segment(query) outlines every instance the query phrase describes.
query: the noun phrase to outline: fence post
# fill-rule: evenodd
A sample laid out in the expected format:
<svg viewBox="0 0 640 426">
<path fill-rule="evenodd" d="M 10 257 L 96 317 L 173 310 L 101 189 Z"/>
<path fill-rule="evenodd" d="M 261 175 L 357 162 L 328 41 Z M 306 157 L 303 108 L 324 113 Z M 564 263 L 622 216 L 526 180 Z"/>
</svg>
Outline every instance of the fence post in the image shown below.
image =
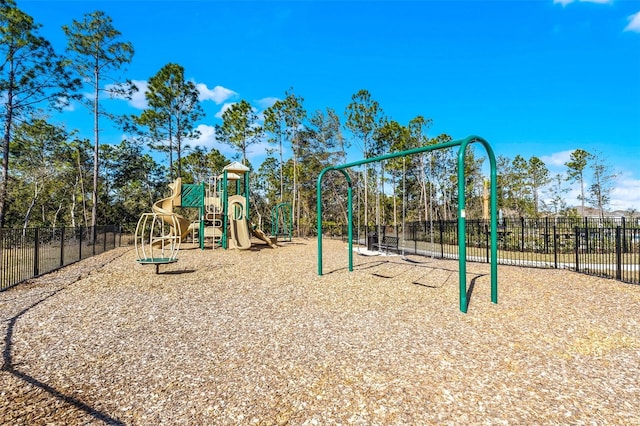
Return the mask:
<svg viewBox="0 0 640 426">
<path fill-rule="evenodd" d="M 97 226 L 92 226 L 91 229 L 91 233 L 92 251 L 92 255 L 96 255 L 97 230 Z"/>
<path fill-rule="evenodd" d="M 579 272 L 579 236 L 580 228 L 576 226 L 574 229 L 575 245 L 575 268 L 576 272 Z"/>
<path fill-rule="evenodd" d="M 490 245 L 489 230 L 488 225 L 485 220 L 484 229 L 485 227 L 486 252 L 486 255 L 487 263 L 490 263 Z"/>
<path fill-rule="evenodd" d="M 584 220 L 585 240 L 585 252 L 588 253 L 590 252 L 590 246 L 589 242 L 590 238 L 589 231 L 589 222 L 587 217 L 585 217 Z"/>
<path fill-rule="evenodd" d="M 549 252 L 549 219 L 547 215 L 545 218 L 545 229 L 544 238 L 545 254 L 548 254 Z"/>
<path fill-rule="evenodd" d="M 524 217 L 521 217 L 521 252 L 524 252 L 524 244 L 525 234 L 524 227 L 525 221 Z"/>
<path fill-rule="evenodd" d="M 106 252 L 107 248 L 107 225 L 103 226 L 103 252 Z"/>
<path fill-rule="evenodd" d="M 629 247 L 627 238 L 626 227 L 626 219 L 623 215 L 621 219 L 622 227 L 622 247 L 623 253 L 628 253 L 629 251 Z"/>
<path fill-rule="evenodd" d="M 82 230 L 82 226 L 81 226 L 77 229 L 79 229 L 79 247 L 78 253 L 79 251 L 78 260 L 78 261 L 82 260 L 82 237 L 83 233 Z"/>
<path fill-rule="evenodd" d="M 557 227 L 554 223 L 553 230 L 553 240 L 554 260 L 554 265 L 557 270 L 558 267 L 558 253 L 557 232 Z"/>
<path fill-rule="evenodd" d="M 37 228 L 34 228 L 34 268 L 33 273 L 34 271 L 34 276 L 38 276 L 39 274 L 39 228 L 35 227 Z"/>
<path fill-rule="evenodd" d="M 621 230 L 621 226 L 618 225 L 616 228 L 615 242 L 616 246 L 616 279 L 621 281 L 622 275 L 622 247 Z"/>
<path fill-rule="evenodd" d="M 60 267 L 64 267 L 64 250 L 65 228 L 63 225 L 60 230 Z"/>
<path fill-rule="evenodd" d="M 441 219 L 439 220 L 440 240 L 440 244 L 441 258 L 444 258 L 444 247 L 443 232 L 444 234 L 443 225 L 443 220 Z"/>
</svg>

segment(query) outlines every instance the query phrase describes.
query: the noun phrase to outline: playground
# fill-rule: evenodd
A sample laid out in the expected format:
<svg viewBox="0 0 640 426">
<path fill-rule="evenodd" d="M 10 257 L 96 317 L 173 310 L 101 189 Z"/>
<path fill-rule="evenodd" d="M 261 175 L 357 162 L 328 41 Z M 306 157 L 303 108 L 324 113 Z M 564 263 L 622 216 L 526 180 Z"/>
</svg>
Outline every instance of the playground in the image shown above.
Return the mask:
<svg viewBox="0 0 640 426">
<path fill-rule="evenodd" d="M 532 424 L 640 424 L 640 330 L 636 313 L 640 311 L 640 287 L 562 270 L 541 270 L 503 265 L 497 274 L 496 161 L 486 140 L 474 137 L 325 168 L 317 179 L 317 232 L 322 235 L 322 180 L 325 173 L 341 176 L 347 184 L 348 240 L 292 238 L 291 207 L 283 202 L 273 208 L 270 234 L 251 216 L 248 168 L 233 162 L 210 183 L 184 184 L 178 178 L 169 185 L 170 192 L 139 218 L 134 247 L 118 247 L 6 290 L 0 296 L 3 366 L 0 372 L 0 424 L 217 425 L 277 425 Z M 353 242 L 353 185 L 347 168 L 458 145 L 462 153 L 471 142 L 483 143 L 491 160 L 490 264 L 467 263 L 465 251 L 465 196 L 458 199 L 459 261 L 439 260 L 398 251 L 398 237 L 379 240 L 376 253 Z M 464 194 L 463 155 L 458 156 L 459 194 Z M 189 219 L 181 213 L 190 207 L 197 213 Z"/>
<path fill-rule="evenodd" d="M 506 266 L 499 268 L 500 303 L 491 303 L 490 265 L 469 263 L 465 272 L 469 283 L 468 314 L 461 313 L 458 304 L 458 262 L 393 256 L 353 256 L 353 272 L 347 271 L 347 243 L 324 239 L 323 276 L 318 276 L 316 239 L 279 242 L 276 250 L 254 237 L 248 250 L 202 250 L 195 244 L 182 244 L 178 262 L 163 265 L 160 274 L 137 262 L 134 248 L 117 248 L 3 292 L 0 299 L 3 365 L 0 375 L 0 424 L 108 424 L 112 425 L 199 424 L 379 424 L 640 424 L 640 330 L 637 313 L 640 309 L 640 287 L 562 270 L 538 270 Z"/>
</svg>

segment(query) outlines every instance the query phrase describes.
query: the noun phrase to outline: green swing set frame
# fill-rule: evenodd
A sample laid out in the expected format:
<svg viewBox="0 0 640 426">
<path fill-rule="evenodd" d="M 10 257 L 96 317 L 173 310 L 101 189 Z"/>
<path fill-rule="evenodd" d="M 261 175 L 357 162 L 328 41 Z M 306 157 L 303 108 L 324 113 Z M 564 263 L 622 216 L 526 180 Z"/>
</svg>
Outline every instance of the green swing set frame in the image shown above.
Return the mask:
<svg viewBox="0 0 640 426">
<path fill-rule="evenodd" d="M 479 143 L 485 148 L 490 162 L 490 259 L 491 300 L 494 303 L 498 303 L 497 264 L 497 182 L 496 159 L 492 148 L 486 140 L 478 136 L 471 136 L 467 138 L 434 145 L 430 145 L 361 160 L 341 165 L 327 167 L 320 172 L 317 181 L 317 220 L 318 242 L 318 275 L 323 276 L 322 259 L 322 179 L 328 171 L 339 171 L 345 178 L 348 185 L 348 256 L 349 272 L 353 271 L 353 209 L 352 182 L 347 170 L 351 168 L 370 163 L 378 162 L 400 157 L 404 157 L 431 151 L 455 147 L 459 147 L 457 159 L 458 163 L 458 202 L 459 294 L 460 310 L 466 314 L 469 305 L 466 276 L 466 246 L 465 177 L 464 159 L 467 146 L 473 143 Z"/>
</svg>

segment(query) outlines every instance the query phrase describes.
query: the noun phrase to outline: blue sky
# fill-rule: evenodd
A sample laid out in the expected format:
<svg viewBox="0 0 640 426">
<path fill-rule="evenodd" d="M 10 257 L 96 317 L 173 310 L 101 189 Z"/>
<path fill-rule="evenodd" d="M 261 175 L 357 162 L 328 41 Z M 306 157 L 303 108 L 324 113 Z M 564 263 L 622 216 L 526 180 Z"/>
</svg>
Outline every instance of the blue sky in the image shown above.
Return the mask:
<svg viewBox="0 0 640 426">
<path fill-rule="evenodd" d="M 60 27 L 97 9 L 110 15 L 124 39 L 133 43 L 136 54 L 125 75 L 141 86 L 163 66 L 171 61 L 184 66 L 186 77 L 198 84 L 207 116 L 198 124 L 203 136 L 196 142 L 231 155 L 233 151 L 214 142 L 213 128 L 225 106 L 245 98 L 260 112 L 292 86 L 309 112 L 330 107 L 342 115 L 354 92 L 366 88 L 382 107 L 386 115 L 404 124 L 419 114 L 435 120 L 429 135 L 448 133 L 456 139 L 475 134 L 488 139 L 497 155 L 543 158 L 553 174 L 563 171 L 570 152 L 578 148 L 601 153 L 619 174 L 610 209 L 640 208 L 640 0 L 528 0 L 376 1 L 218 1 L 18 0 L 18 5 L 43 25 L 41 32 L 60 52 L 67 45 Z M 91 138 L 91 116 L 78 105 L 58 118 L 72 128 L 78 128 L 83 136 Z M 143 94 L 134 101 L 109 100 L 109 108 L 135 114 L 144 104 Z M 118 143 L 122 136 L 114 129 L 106 129 L 101 141 Z M 262 160 L 265 146 L 257 146 L 252 153 L 255 166 Z M 573 190 L 568 197 L 569 204 L 578 205 Z M 350 159 L 360 158 L 355 149 Z"/>
</svg>

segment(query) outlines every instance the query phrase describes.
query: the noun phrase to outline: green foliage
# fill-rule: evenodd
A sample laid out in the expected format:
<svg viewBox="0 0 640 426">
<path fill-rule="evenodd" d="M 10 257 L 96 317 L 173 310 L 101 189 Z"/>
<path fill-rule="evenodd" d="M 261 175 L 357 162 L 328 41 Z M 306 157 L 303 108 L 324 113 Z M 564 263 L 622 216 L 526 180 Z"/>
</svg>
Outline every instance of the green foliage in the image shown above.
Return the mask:
<svg viewBox="0 0 640 426">
<path fill-rule="evenodd" d="M 533 200 L 532 199 L 533 204 L 534 216 L 538 216 L 539 207 L 541 206 L 540 193 L 543 188 L 551 182 L 549 175 L 549 171 L 544 162 L 535 156 L 530 158 L 527 164 L 527 169 L 528 185 L 529 185 Z"/>
<path fill-rule="evenodd" d="M 183 183 L 192 183 L 209 182 L 210 178 L 221 174 L 223 169 L 230 161 L 215 148 L 208 153 L 201 147 L 197 147 L 186 156 L 182 158 Z"/>
<path fill-rule="evenodd" d="M 169 162 L 170 178 L 182 177 L 182 152 L 188 148 L 184 141 L 198 137 L 200 133 L 194 128 L 197 120 L 204 116 L 204 112 L 199 103 L 199 93 L 194 83 L 184 79 L 184 68 L 177 64 L 169 63 L 159 70 L 149 81 L 145 97 L 149 105 L 139 116 L 134 118 L 136 124 L 148 129 L 147 136 L 150 148 L 169 153 Z M 173 151 L 177 153 L 177 170 L 174 175 Z"/>
<path fill-rule="evenodd" d="M 55 225 L 59 221 L 60 207 L 67 204 L 65 199 L 68 193 L 69 186 L 65 182 L 69 169 L 73 169 L 73 164 L 69 160 L 69 146 L 65 144 L 67 135 L 63 128 L 51 125 L 42 119 L 37 119 L 30 123 L 23 123 L 17 127 L 10 148 L 11 153 L 14 160 L 13 175 L 15 183 L 12 188 L 15 203 L 19 210 L 25 212 L 22 221 L 23 227 L 28 227 L 33 214 L 39 212 L 41 216 L 34 221 L 39 224 Z"/>
<path fill-rule="evenodd" d="M 93 99 L 78 97 L 94 114 L 94 119 L 101 115 L 112 117 L 107 111 L 101 111 L 99 107 L 99 92 L 105 92 L 113 97 L 129 97 L 138 89 L 128 80 L 123 81 L 109 74 L 121 69 L 124 65 L 131 62 L 134 52 L 133 45 L 129 42 L 120 41 L 121 34 L 113 25 L 111 18 L 101 11 L 84 14 L 81 21 L 73 20 L 71 25 L 64 25 L 62 28 L 67 38 L 67 52 L 69 56 L 70 65 L 82 80 L 91 90 L 93 94 Z M 103 86 L 103 81 L 111 82 Z"/>
<path fill-rule="evenodd" d="M 362 140 L 362 151 L 365 158 L 370 157 L 372 153 L 369 145 L 374 133 L 379 127 L 382 117 L 383 112 L 378 102 L 371 98 L 371 94 L 366 90 L 361 90 L 352 96 L 352 101 L 347 107 L 345 113 L 346 118 L 345 127 L 353 133 L 358 138 Z"/>
<path fill-rule="evenodd" d="M 613 188 L 613 181 L 615 180 L 616 176 L 611 167 L 606 161 L 601 154 L 596 154 L 591 156 L 592 163 L 591 164 L 593 182 L 588 189 L 588 193 L 586 200 L 591 206 L 598 209 L 603 220 L 605 207 L 610 203 L 610 195 Z"/>
<path fill-rule="evenodd" d="M 32 18 L 17 7 L 13 0 L 0 2 L 0 92 L 3 98 L 1 113 L 4 131 L 3 136 L 2 174 L 0 178 L 0 227 L 4 226 L 6 213 L 9 206 L 8 185 L 10 163 L 9 154 L 9 147 L 13 130 L 17 122 L 28 122 L 37 107 L 43 105 L 53 108 L 60 108 L 66 104 L 79 84 L 79 80 L 71 78 L 67 69 L 67 62 L 57 56 L 49 42 L 37 34 L 40 27 Z"/>
<path fill-rule="evenodd" d="M 565 180 L 561 174 L 556 174 L 551 180 L 551 184 L 549 189 L 550 193 L 550 199 L 549 203 L 551 208 L 551 213 L 557 216 L 566 211 L 567 207 L 567 204 L 565 200 L 565 194 L 570 190 L 563 185 Z"/>
<path fill-rule="evenodd" d="M 98 206 L 99 162 L 99 118 L 103 115 L 112 116 L 105 111 L 100 110 L 100 92 L 104 91 L 109 93 L 113 96 L 128 97 L 138 89 L 129 82 L 110 84 L 103 87 L 103 81 L 107 79 L 109 73 L 121 69 L 124 64 L 131 62 L 134 51 L 132 43 L 120 41 L 121 33 L 113 27 L 112 19 L 99 10 L 85 15 L 81 21 L 73 20 L 71 25 L 62 27 L 67 39 L 67 51 L 70 56 L 72 67 L 92 91 L 93 99 L 87 99 L 84 103 L 94 115 L 94 158 L 91 226 L 95 226 L 97 222 Z M 109 81 L 119 81 L 113 77 L 108 77 Z"/>
<path fill-rule="evenodd" d="M 103 170 L 101 182 L 101 197 L 109 202 L 103 203 L 103 216 L 109 218 L 117 218 L 120 223 L 136 222 L 142 213 L 150 211 L 151 205 L 161 197 L 166 183 L 164 178 L 165 170 L 155 162 L 150 155 L 143 153 L 139 145 L 124 140 L 118 145 L 101 145 L 101 156 L 103 160 Z"/>
<path fill-rule="evenodd" d="M 578 197 L 582 204 L 581 214 L 584 214 L 584 204 L 586 199 L 585 194 L 585 179 L 584 172 L 588 163 L 591 159 L 592 155 L 586 151 L 581 149 L 577 149 L 571 153 L 569 161 L 564 164 L 568 168 L 567 173 L 567 180 L 571 182 L 577 182 L 580 186 L 580 194 Z"/>
<path fill-rule="evenodd" d="M 223 125 L 216 125 L 216 139 L 220 142 L 230 145 L 238 151 L 241 157 L 243 164 L 247 165 L 247 153 L 250 146 L 259 142 L 264 130 L 258 124 L 258 117 L 249 103 L 245 99 L 232 105 L 222 113 Z"/>
<path fill-rule="evenodd" d="M 363 89 L 352 96 L 352 102 L 346 107 L 345 114 L 346 118 L 345 127 L 352 132 L 355 137 L 360 140 L 362 144 L 360 147 L 364 157 L 367 158 L 373 155 L 371 144 L 371 140 L 381 123 L 383 111 L 380 107 L 378 102 L 373 99 L 368 91 Z M 370 175 L 368 165 L 364 165 L 364 187 L 363 191 L 364 199 L 364 222 L 368 227 L 370 223 L 369 219 L 370 213 L 369 198 L 370 177 L 377 183 L 377 176 L 373 168 L 374 173 Z M 379 213 L 376 217 L 379 227 Z M 376 208 L 379 208 L 379 203 L 376 203 Z"/>
<path fill-rule="evenodd" d="M 219 174 L 229 160 L 216 149 L 190 148 L 187 143 L 197 137 L 196 123 L 204 116 L 194 82 L 185 81 L 183 66 L 173 63 L 166 64 L 150 80 L 145 96 L 149 107 L 126 123 L 133 138 L 114 144 L 99 143 L 100 117 L 117 118 L 100 107 L 101 93 L 127 98 L 136 90 L 130 81 L 113 75 L 133 59 L 133 45 L 122 41 L 110 18 L 100 11 L 93 12 L 63 28 L 68 40 L 68 59 L 59 58 L 46 40 L 36 34 L 40 26 L 8 0 L 0 2 L 0 91 L 3 95 L 4 147 L 2 185 L 0 189 L 0 223 L 7 219 L 12 226 L 88 224 L 88 203 L 91 208 L 91 224 L 99 217 L 106 222 L 133 222 L 165 193 L 167 177 L 181 176 L 185 183 L 199 183 Z M 274 149 L 252 175 L 252 209 L 265 219 L 274 205 L 282 201 L 291 202 L 298 235 L 311 235 L 316 221 L 316 178 L 323 168 L 346 161 L 346 149 L 353 141 L 366 157 L 451 141 L 450 135 L 426 136 L 433 120 L 418 116 L 405 125 L 383 115 L 382 108 L 365 89 L 354 94 L 344 113 L 344 124 L 334 109 L 317 110 L 308 118 L 303 98 L 289 89 L 283 98 L 264 111 L 264 129 L 254 108 L 244 99 L 223 111 L 221 125 L 216 126 L 216 141 L 233 146 L 245 165 L 251 146 L 264 140 L 265 131 Z M 365 203 L 357 220 L 366 222 L 375 214 L 377 224 L 400 224 L 402 218 L 417 220 L 453 219 L 457 213 L 457 150 L 449 149 L 388 161 L 359 171 L 350 170 L 357 200 Z M 506 215 L 539 215 L 545 207 L 555 214 L 576 215 L 577 211 L 566 208 L 564 178 L 558 175 L 551 179 L 545 163 L 537 157 L 526 159 L 518 154 L 514 159 L 498 157 L 499 205 Z M 567 163 L 567 181 L 581 184 L 580 198 L 603 211 L 609 201 L 614 174 L 601 158 L 576 149 Z M 94 114 L 94 140 L 78 139 L 73 133 L 51 123 L 36 107 L 58 108 L 76 96 Z M 465 153 L 467 217 L 480 217 L 483 206 L 483 158 L 470 149 Z M 338 227 L 346 224 L 346 183 L 343 176 L 329 174 L 324 181 L 324 220 Z M 159 163 L 142 148 L 146 146 L 168 154 L 168 169 Z M 76 90 L 81 78 L 92 91 L 92 98 L 78 97 Z M 587 192 L 585 173 L 590 169 L 593 177 Z M 540 199 L 545 188 L 550 198 L 548 207 Z M 93 170 L 93 191 L 87 188 Z M 375 196 L 376 205 L 368 205 L 369 196 Z M 351 138 L 344 138 L 342 124 Z M 72 68 L 77 78 L 69 77 Z"/>
</svg>

